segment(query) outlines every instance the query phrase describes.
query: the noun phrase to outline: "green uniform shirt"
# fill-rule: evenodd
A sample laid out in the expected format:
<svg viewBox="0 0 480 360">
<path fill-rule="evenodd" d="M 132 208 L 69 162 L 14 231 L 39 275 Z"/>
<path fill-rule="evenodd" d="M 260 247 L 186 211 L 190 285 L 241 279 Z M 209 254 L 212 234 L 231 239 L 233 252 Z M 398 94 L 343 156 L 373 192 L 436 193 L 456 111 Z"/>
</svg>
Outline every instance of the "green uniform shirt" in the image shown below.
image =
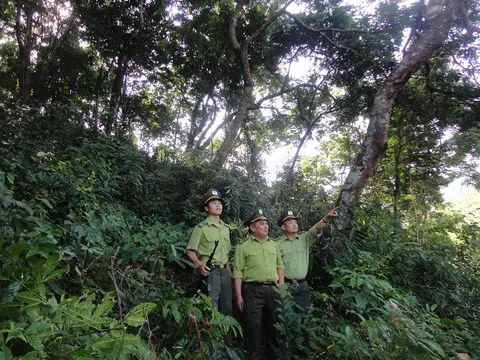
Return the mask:
<svg viewBox="0 0 480 360">
<path fill-rule="evenodd" d="M 290 240 L 284 235 L 280 236 L 277 241 L 280 249 L 285 267 L 285 278 L 295 280 L 300 280 L 305 278 L 307 274 L 309 266 L 309 249 L 318 238 L 319 235 L 314 226 L 308 231 L 296 236 L 294 240 Z"/>
<path fill-rule="evenodd" d="M 239 278 L 246 282 L 261 282 L 272 281 L 276 282 L 279 280 L 277 270 L 284 267 L 279 247 L 277 243 L 267 237 L 261 242 L 249 234 L 246 241 L 236 247 L 234 262 L 234 267 L 233 278 Z"/>
<path fill-rule="evenodd" d="M 218 228 L 209 217 L 194 228 L 194 229 L 186 249 L 195 250 L 200 261 L 205 262 L 207 261 L 215 246 L 215 241 L 219 241 L 219 242 L 211 263 L 221 265 L 228 263 L 228 254 L 231 249 L 230 237 L 230 233 L 229 229 L 221 219 L 220 224 Z"/>
</svg>

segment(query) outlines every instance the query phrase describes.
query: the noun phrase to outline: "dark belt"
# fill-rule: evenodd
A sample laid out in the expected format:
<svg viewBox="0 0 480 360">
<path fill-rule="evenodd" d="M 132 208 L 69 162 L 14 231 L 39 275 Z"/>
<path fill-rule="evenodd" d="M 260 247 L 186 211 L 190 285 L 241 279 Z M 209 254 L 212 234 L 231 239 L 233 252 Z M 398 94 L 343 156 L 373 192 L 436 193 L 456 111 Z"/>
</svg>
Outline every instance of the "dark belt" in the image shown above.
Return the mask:
<svg viewBox="0 0 480 360">
<path fill-rule="evenodd" d="M 263 286 L 267 287 L 276 285 L 276 283 L 272 281 L 268 281 L 264 282 L 245 282 L 245 284 L 250 285 L 259 286 Z"/>
<path fill-rule="evenodd" d="M 304 279 L 306 278 L 298 280 L 285 278 L 285 282 L 290 283 L 297 283 L 297 284 L 306 282 L 308 280 Z"/>
<path fill-rule="evenodd" d="M 211 271 L 212 270 L 217 268 L 222 269 L 226 268 L 226 264 L 212 264 L 210 267 Z"/>
</svg>

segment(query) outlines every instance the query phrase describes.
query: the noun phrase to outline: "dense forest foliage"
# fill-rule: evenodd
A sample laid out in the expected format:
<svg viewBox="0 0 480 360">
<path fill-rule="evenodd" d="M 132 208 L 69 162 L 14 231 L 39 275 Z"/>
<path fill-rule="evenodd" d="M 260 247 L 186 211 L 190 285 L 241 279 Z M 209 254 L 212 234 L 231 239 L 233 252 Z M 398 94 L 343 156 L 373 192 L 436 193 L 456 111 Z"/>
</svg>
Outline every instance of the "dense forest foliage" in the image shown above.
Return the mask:
<svg viewBox="0 0 480 360">
<path fill-rule="evenodd" d="M 309 280 L 313 295 L 311 311 L 299 314 L 288 296 L 283 297 L 277 327 L 281 335 L 278 359 L 480 359 L 480 231 L 479 206 L 469 204 L 470 217 L 444 205 L 440 189 L 456 179 L 480 188 L 480 73 L 479 48 L 480 3 L 471 0 L 417 1 L 257 0 L 136 0 L 3 0 L 0 11 L 0 359 L 244 359 L 242 314 L 229 317 L 212 310 L 210 299 L 198 293 L 192 265 L 184 254 L 192 228 L 206 216 L 198 208 L 198 201 L 208 188 L 218 188 L 227 199 L 222 219 L 230 224 L 233 247 L 246 236 L 241 222 L 258 206 L 271 218 L 270 236 L 279 235 L 276 219 L 285 206 L 298 210 L 300 228 L 306 230 L 337 204 L 341 215 L 312 248 Z M 272 182 L 266 168 L 274 160 L 284 167 Z M 293 149 L 293 156 L 271 154 L 283 145 Z M 300 156 L 307 143 L 318 145 L 314 154 Z"/>
</svg>

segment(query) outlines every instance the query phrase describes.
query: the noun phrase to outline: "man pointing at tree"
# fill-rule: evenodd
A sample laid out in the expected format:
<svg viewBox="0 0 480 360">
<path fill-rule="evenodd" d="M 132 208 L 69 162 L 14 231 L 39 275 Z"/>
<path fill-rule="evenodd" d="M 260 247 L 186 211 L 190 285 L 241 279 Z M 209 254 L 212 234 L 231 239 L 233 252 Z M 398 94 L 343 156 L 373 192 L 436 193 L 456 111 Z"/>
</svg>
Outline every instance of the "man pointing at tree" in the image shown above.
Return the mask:
<svg viewBox="0 0 480 360">
<path fill-rule="evenodd" d="M 284 265 L 285 279 L 285 283 L 289 284 L 289 290 L 295 302 L 306 311 L 310 304 L 310 289 L 306 281 L 306 278 L 309 266 L 309 262 L 310 248 L 318 238 L 321 233 L 338 214 L 337 207 L 328 212 L 328 214 L 315 224 L 311 229 L 304 233 L 298 235 L 298 228 L 297 217 L 293 210 L 286 210 L 281 213 L 277 223 L 282 228 L 283 233 L 277 241 L 281 252 Z"/>
</svg>

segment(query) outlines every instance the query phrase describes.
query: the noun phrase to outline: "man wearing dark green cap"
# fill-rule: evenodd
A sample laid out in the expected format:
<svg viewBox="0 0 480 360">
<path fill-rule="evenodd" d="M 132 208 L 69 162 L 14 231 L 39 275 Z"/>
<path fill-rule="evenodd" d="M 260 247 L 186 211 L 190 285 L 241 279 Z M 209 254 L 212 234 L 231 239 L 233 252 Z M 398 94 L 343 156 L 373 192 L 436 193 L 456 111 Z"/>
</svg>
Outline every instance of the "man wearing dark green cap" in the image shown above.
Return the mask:
<svg viewBox="0 0 480 360">
<path fill-rule="evenodd" d="M 231 249 L 230 236 L 230 230 L 220 218 L 223 210 L 223 199 L 219 191 L 211 188 L 202 198 L 200 204 L 200 208 L 207 212 L 208 217 L 198 225 L 194 229 L 187 247 L 187 255 L 197 267 L 203 277 L 207 277 L 208 291 L 211 298 L 213 307 L 217 309 L 222 313 L 226 315 L 232 315 L 232 298 L 231 271 L 228 259 L 228 254 Z M 208 269 L 206 263 L 215 246 L 215 241 L 219 242 L 214 254 L 212 261 L 212 266 Z"/>
<path fill-rule="evenodd" d="M 309 256 L 310 248 L 318 238 L 324 228 L 326 228 L 332 219 L 338 216 L 337 208 L 334 208 L 324 217 L 314 225 L 311 229 L 304 233 L 298 235 L 298 228 L 297 217 L 292 210 L 286 210 L 282 212 L 277 223 L 282 228 L 283 233 L 277 241 L 282 254 L 282 258 L 285 266 L 285 282 L 289 284 L 289 290 L 294 300 L 299 306 L 305 310 L 310 306 L 310 290 L 305 278 L 306 278 L 309 266 Z"/>
<path fill-rule="evenodd" d="M 276 330 L 274 326 L 276 319 L 275 311 L 279 297 L 274 287 L 284 284 L 284 270 L 280 250 L 277 243 L 268 237 L 269 224 L 262 210 L 258 208 L 244 223 L 249 232 L 246 241 L 236 247 L 234 262 L 234 271 L 233 276 L 237 307 L 246 314 L 245 346 L 250 358 L 258 359 L 261 342 L 261 323 L 264 323 L 267 334 L 267 341 L 268 345 L 267 354 L 267 359 L 275 359 L 274 349 L 277 342 Z"/>
</svg>

